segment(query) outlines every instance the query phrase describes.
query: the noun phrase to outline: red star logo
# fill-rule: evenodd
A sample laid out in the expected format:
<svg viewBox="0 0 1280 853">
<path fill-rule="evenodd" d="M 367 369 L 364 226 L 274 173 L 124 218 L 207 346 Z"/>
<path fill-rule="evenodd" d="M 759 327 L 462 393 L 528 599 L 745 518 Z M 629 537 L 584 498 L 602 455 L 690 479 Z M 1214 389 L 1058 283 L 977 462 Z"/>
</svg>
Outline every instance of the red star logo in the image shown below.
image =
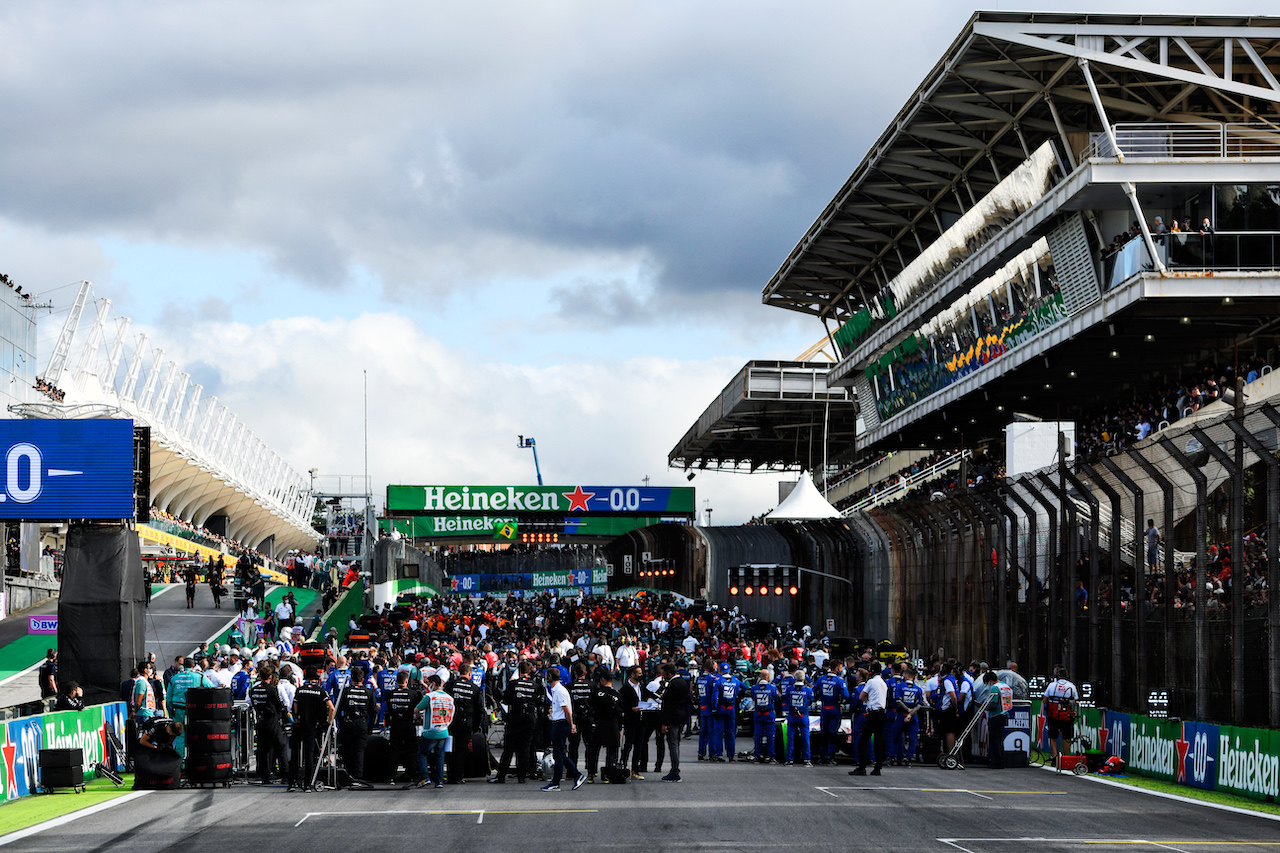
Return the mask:
<svg viewBox="0 0 1280 853">
<path fill-rule="evenodd" d="M 1191 743 L 1185 739 L 1185 723 L 1180 730 L 1180 737 L 1175 743 L 1178 755 L 1177 772 L 1177 783 L 1185 783 L 1186 779 L 1186 759 Z"/>
<path fill-rule="evenodd" d="M 1043 741 L 1043 731 L 1045 724 L 1045 718 L 1043 714 L 1038 714 L 1035 719 L 1035 744 L 1041 744 Z"/>
<path fill-rule="evenodd" d="M 1109 748 L 1109 740 L 1108 736 L 1110 730 L 1105 727 L 1105 719 L 1100 725 L 1098 732 L 1098 746 L 1101 751 L 1108 752 Z"/>
<path fill-rule="evenodd" d="M 454 577 L 450 582 L 452 591 L 457 591 L 458 587 L 458 580 Z"/>
<path fill-rule="evenodd" d="M 8 726 L 3 726 L 5 733 L 5 743 L 0 749 L 0 753 L 3 753 L 3 757 L 6 776 L 6 800 L 17 796 L 16 774 L 15 767 L 17 745 L 12 742 L 9 736 Z"/>
<path fill-rule="evenodd" d="M 587 492 L 583 490 L 581 486 L 576 486 L 574 492 L 566 493 L 561 493 L 571 502 L 567 511 L 572 512 L 576 510 L 588 511 L 587 501 L 595 496 L 595 492 Z"/>
<path fill-rule="evenodd" d="M 108 738 L 106 726 L 110 721 L 104 721 L 104 725 L 99 731 L 99 737 L 101 744 L 101 750 L 100 754 L 102 762 L 109 765 Z"/>
</svg>

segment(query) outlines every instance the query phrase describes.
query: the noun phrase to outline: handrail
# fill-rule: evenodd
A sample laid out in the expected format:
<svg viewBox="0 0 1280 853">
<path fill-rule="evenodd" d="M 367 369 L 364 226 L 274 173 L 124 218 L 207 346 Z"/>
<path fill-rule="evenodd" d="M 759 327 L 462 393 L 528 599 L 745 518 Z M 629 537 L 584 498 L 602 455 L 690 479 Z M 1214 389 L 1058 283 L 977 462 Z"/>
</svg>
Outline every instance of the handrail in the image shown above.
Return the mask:
<svg viewBox="0 0 1280 853">
<path fill-rule="evenodd" d="M 1112 126 L 1116 144 L 1126 159 L 1185 159 L 1231 157 L 1280 157 L 1280 132 L 1274 125 L 1263 123 L 1226 123 L 1208 122 L 1186 123 L 1153 123 L 1119 123 Z M 1119 156 L 1108 133 L 1093 134 L 1082 152 L 1082 159 L 1115 159 Z"/>
<path fill-rule="evenodd" d="M 962 460 L 972 457 L 972 450 L 965 449 L 954 453 L 940 460 L 927 468 L 912 475 L 900 477 L 897 483 L 871 495 L 866 496 L 843 511 L 842 515 L 850 516 L 856 512 L 881 505 L 904 495 L 923 483 L 933 479 L 940 474 L 949 471 Z"/>
</svg>

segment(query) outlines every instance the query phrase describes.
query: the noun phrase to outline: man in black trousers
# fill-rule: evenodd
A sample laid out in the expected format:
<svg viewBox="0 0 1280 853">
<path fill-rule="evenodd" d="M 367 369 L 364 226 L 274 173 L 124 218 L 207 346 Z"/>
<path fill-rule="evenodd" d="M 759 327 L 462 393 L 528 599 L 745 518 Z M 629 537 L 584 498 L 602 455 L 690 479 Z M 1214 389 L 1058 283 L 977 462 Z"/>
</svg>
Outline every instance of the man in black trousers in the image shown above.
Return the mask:
<svg viewBox="0 0 1280 853">
<path fill-rule="evenodd" d="M 688 708 L 690 701 L 690 689 L 686 680 L 680 676 L 675 663 L 666 663 L 663 668 L 663 678 L 666 683 L 661 699 L 660 716 L 663 734 L 666 738 L 671 768 L 669 773 L 661 777 L 663 781 L 680 782 L 680 746 L 682 727 L 688 718 Z"/>
</svg>

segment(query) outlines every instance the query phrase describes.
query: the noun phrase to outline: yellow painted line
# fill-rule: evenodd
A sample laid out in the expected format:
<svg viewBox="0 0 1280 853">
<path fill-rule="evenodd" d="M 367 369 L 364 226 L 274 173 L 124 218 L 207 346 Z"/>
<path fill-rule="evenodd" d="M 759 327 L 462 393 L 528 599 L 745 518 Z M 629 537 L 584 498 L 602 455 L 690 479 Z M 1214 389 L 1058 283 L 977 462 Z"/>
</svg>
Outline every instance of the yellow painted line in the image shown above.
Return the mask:
<svg viewBox="0 0 1280 853">
<path fill-rule="evenodd" d="M 408 810 L 348 811 L 312 812 L 307 813 L 295 825 L 295 829 L 310 818 L 329 817 L 406 815 L 439 816 L 478 816 L 482 819 L 484 815 L 491 814 L 514 815 L 534 815 L 577 814 L 598 813 L 599 809 L 521 809 L 505 810 L 483 809 L 427 810 L 412 809 Z"/>
</svg>

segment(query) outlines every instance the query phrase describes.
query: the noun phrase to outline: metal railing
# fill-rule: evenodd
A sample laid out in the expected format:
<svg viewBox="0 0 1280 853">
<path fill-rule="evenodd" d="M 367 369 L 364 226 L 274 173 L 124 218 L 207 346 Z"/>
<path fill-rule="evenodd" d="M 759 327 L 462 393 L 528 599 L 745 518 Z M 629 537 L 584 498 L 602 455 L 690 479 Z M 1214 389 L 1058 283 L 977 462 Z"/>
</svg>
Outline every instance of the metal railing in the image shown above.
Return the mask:
<svg viewBox="0 0 1280 853">
<path fill-rule="evenodd" d="M 1082 158 L 1117 159 L 1116 144 L 1126 159 L 1152 159 L 1171 160 L 1209 158 L 1280 157 L 1280 126 L 1263 123 L 1206 123 L 1120 123 L 1112 127 L 1116 145 L 1106 133 L 1094 134 L 1082 152 Z"/>
<path fill-rule="evenodd" d="M 841 514 L 848 516 L 862 510 L 870 509 L 903 497 L 921 485 L 934 479 L 958 466 L 961 460 L 972 457 L 972 451 L 966 449 L 952 454 L 914 474 L 900 476 L 894 484 L 861 499 L 844 510 Z"/>
</svg>

